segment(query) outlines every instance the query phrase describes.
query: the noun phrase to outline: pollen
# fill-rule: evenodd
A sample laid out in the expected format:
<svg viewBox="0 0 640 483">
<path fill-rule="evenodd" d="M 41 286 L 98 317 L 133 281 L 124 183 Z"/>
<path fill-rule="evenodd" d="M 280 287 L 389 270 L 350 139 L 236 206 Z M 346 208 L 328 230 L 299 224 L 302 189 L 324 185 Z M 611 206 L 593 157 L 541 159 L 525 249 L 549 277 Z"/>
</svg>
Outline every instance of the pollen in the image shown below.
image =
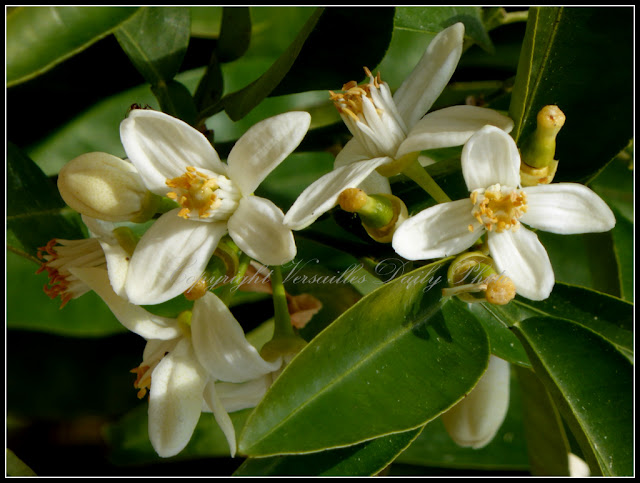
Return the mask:
<svg viewBox="0 0 640 483">
<path fill-rule="evenodd" d="M 476 219 L 480 223 L 489 231 L 494 231 L 498 233 L 508 230 L 516 231 L 520 225 L 519 219 L 527 210 L 526 194 L 522 191 L 499 186 L 501 185 L 497 184 L 490 187 L 486 190 L 477 190 L 471 193 L 470 198 L 473 204 L 472 214 Z"/>
<path fill-rule="evenodd" d="M 194 167 L 186 167 L 186 172 L 181 176 L 171 179 L 166 180 L 167 186 L 176 190 L 167 193 L 167 197 L 177 202 L 182 208 L 177 215 L 186 219 L 192 217 L 207 218 L 212 216 L 214 211 L 221 203 L 220 199 L 217 195 L 217 191 L 219 187 L 217 179 L 199 171 Z"/>
<path fill-rule="evenodd" d="M 505 305 L 515 298 L 516 292 L 516 287 L 512 280 L 504 275 L 494 277 L 488 280 L 485 295 L 487 302 L 497 305 Z"/>
<path fill-rule="evenodd" d="M 134 388 L 138 389 L 137 397 L 140 399 L 144 398 L 151 385 L 151 367 L 142 363 L 140 366 L 131 370 L 130 372 L 136 374 L 136 379 L 134 382 Z"/>
<path fill-rule="evenodd" d="M 365 73 L 372 80 L 366 84 L 358 85 L 356 81 L 350 81 L 342 86 L 342 93 L 337 93 L 330 91 L 330 99 L 334 104 L 339 112 L 348 116 L 356 122 L 362 120 L 363 112 L 363 98 L 367 97 L 371 100 L 371 86 L 379 90 L 382 80 L 379 73 L 374 77 L 368 68 L 364 67 Z M 381 110 L 377 109 L 378 114 L 381 114 Z"/>
</svg>

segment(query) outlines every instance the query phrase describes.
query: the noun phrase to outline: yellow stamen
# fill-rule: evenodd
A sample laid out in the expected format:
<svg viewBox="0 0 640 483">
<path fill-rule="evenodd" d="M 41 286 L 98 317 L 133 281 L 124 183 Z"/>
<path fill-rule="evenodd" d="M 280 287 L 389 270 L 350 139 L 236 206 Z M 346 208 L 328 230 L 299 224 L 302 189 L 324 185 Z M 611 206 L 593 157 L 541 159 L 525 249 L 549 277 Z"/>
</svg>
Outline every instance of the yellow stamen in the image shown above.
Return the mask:
<svg viewBox="0 0 640 483">
<path fill-rule="evenodd" d="M 166 185 L 177 190 L 168 193 L 166 196 L 178 202 L 183 207 L 177 215 L 186 219 L 192 212 L 196 212 L 200 218 L 206 218 L 212 216 L 212 212 L 221 202 L 215 192 L 219 187 L 217 180 L 201 172 L 190 166 L 186 168 L 186 172 L 181 176 L 171 179 L 166 180 Z"/>
<path fill-rule="evenodd" d="M 499 185 L 494 185 L 484 192 L 479 200 L 479 193 L 475 190 L 471 195 L 471 200 L 474 205 L 472 213 L 476 220 L 483 225 L 489 231 L 495 231 L 499 233 L 510 229 L 514 231 L 519 228 L 519 219 L 527 210 L 526 194 L 522 191 L 512 190 L 507 193 L 502 192 Z"/>
</svg>

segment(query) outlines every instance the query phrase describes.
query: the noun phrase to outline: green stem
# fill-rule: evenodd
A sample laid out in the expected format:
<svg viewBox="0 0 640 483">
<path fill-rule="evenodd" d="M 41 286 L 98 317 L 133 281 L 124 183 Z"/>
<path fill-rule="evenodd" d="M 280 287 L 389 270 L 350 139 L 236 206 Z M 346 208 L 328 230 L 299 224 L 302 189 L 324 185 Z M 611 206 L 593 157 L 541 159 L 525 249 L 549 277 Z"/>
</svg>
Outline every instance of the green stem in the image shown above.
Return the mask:
<svg viewBox="0 0 640 483">
<path fill-rule="evenodd" d="M 235 276 L 230 283 L 226 285 L 220 290 L 219 297 L 224 303 L 228 306 L 233 296 L 239 287 L 242 283 L 244 275 L 250 263 L 251 259 L 249 256 L 244 253 L 242 253 L 239 260 L 238 269 Z"/>
<path fill-rule="evenodd" d="M 433 179 L 424 168 L 420 165 L 418 161 L 416 161 L 403 170 L 403 175 L 404 174 L 415 182 L 425 191 L 438 203 L 450 202 L 451 200 L 448 196 Z"/>
<path fill-rule="evenodd" d="M 283 280 L 282 274 L 280 265 L 272 267 L 271 280 L 274 308 L 274 315 L 275 323 L 273 339 L 295 336 L 291 323 Z"/>
</svg>

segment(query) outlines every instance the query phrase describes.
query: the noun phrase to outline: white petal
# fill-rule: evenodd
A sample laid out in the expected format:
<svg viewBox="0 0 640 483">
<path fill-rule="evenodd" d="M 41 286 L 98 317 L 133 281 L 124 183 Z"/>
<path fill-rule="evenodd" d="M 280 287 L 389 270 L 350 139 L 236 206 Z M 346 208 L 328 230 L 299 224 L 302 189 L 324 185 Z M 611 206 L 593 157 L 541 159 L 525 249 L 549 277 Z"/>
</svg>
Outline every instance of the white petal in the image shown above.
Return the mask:
<svg viewBox="0 0 640 483">
<path fill-rule="evenodd" d="M 418 260 L 444 257 L 457 254 L 470 247 L 484 232 L 482 225 L 471 215 L 472 205 L 468 198 L 456 201 L 444 203 L 426 209 L 403 222 L 397 229 L 393 237 L 392 245 L 394 250 L 401 256 L 410 260 Z M 473 231 L 469 230 L 469 225 L 473 226 Z"/>
<path fill-rule="evenodd" d="M 226 223 L 210 223 L 187 220 L 177 216 L 179 208 L 161 216 L 141 238 L 132 256 L 125 286 L 127 295 L 131 302 L 140 305 L 148 305 L 157 304 L 175 297 L 184 292 L 200 278 L 221 237 L 226 233 Z"/>
<path fill-rule="evenodd" d="M 142 308 L 129 302 L 115 293 L 110 284 L 106 270 L 95 268 L 82 268 L 76 267 L 68 270 L 85 283 L 100 296 L 121 324 L 131 331 L 147 339 L 159 339 L 163 340 L 172 339 L 180 335 L 180 330 L 175 320 L 151 314 Z"/>
<path fill-rule="evenodd" d="M 220 398 L 217 393 L 216 385 L 212 379 L 207 385 L 204 391 L 204 400 L 211 409 L 217 422 L 226 438 L 230 449 L 230 453 L 231 457 L 234 457 L 236 453 L 236 438 L 234 426 Z"/>
<path fill-rule="evenodd" d="M 148 189 L 163 197 L 167 192 L 166 180 L 184 175 L 187 166 L 204 168 L 219 174 L 226 174 L 226 167 L 220 160 L 216 152 L 204 135 L 184 122 L 159 111 L 137 109 L 132 111 L 120 126 L 121 141 L 130 160 L 134 164 Z"/>
<path fill-rule="evenodd" d="M 383 157 L 353 163 L 334 170 L 319 179 L 304 190 L 285 216 L 284 223 L 295 230 L 303 229 L 311 224 L 324 213 L 336 205 L 340 193 L 346 189 L 358 187 L 376 168 L 392 161 L 390 157 Z"/>
<path fill-rule="evenodd" d="M 549 296 L 555 283 L 555 279 L 551 263 L 544 247 L 540 242 L 536 234 L 522 226 L 516 231 L 506 231 L 499 233 L 489 233 L 488 242 L 491 254 L 501 274 L 508 276 L 514 282 L 517 293 L 531 300 L 544 300 Z"/>
<path fill-rule="evenodd" d="M 146 365 L 153 368 L 165 355 L 175 350 L 176 345 L 183 339 L 181 332 L 180 337 L 173 339 L 165 340 L 153 339 L 149 339 L 145 345 L 143 356 L 142 365 Z"/>
<path fill-rule="evenodd" d="M 263 120 L 252 127 L 235 143 L 228 157 L 228 174 L 230 178 L 245 196 L 250 195 L 267 176 L 274 169 L 300 144 L 310 125 L 311 117 L 307 112 L 289 112 Z"/>
<path fill-rule="evenodd" d="M 400 114 L 409 128 L 413 127 L 417 122 L 431 107 L 446 86 L 454 72 L 461 56 L 464 33 L 464 27 L 462 23 L 457 23 L 438 34 L 431 42 L 419 62 L 411 73 L 396 92 L 393 97 Z"/>
<path fill-rule="evenodd" d="M 476 189 L 485 189 L 495 184 L 516 188 L 520 183 L 520 158 L 517 146 L 509 134 L 495 126 L 485 126 L 470 138 L 463 148 L 461 159 L 463 175 L 470 192 Z"/>
<path fill-rule="evenodd" d="M 273 203 L 267 199 L 255 196 L 249 196 L 241 199 L 238 207 L 228 221 L 229 235 L 242 251 L 251 257 L 266 265 L 282 265 L 292 260 L 297 252 L 292 230 L 284 225 L 284 213 Z"/>
<path fill-rule="evenodd" d="M 558 184 L 541 185 L 522 189 L 527 194 L 527 212 L 521 217 L 521 221 L 535 228 L 554 233 L 563 234 L 576 234 L 581 233 L 604 232 L 613 228 L 616 222 L 614 214 L 604 201 L 594 192 L 586 186 L 573 183 L 556 183 Z"/>
<path fill-rule="evenodd" d="M 501 426 L 507 413 L 509 402 L 510 370 L 509 363 L 492 355 L 487 370 L 470 393 L 452 408 L 441 416 L 448 433 L 459 446 L 477 449 L 484 447 L 491 441 Z"/>
<path fill-rule="evenodd" d="M 261 400 L 273 381 L 272 376 L 268 374 L 244 383 L 238 383 L 240 384 L 220 382 L 216 383 L 216 389 L 226 411 L 231 412 L 237 411 L 248 408 L 255 407 Z"/>
<path fill-rule="evenodd" d="M 508 117 L 501 114 L 494 110 L 475 106 L 460 105 L 442 109 L 429 113 L 416 124 L 398 150 L 397 157 L 413 152 L 446 147 L 459 146 L 467 142 L 471 136 L 486 125 L 492 125 L 509 133 L 513 127 L 513 121 Z"/>
<path fill-rule="evenodd" d="M 338 154 L 334 162 L 334 169 L 361 161 L 370 159 L 370 157 L 359 142 L 355 138 L 346 143 L 342 150 Z M 392 194 L 390 184 L 387 178 L 374 171 L 357 186 L 368 194 Z"/>
<path fill-rule="evenodd" d="M 207 381 L 206 373 L 194 357 L 193 349 L 188 339 L 183 339 L 177 344 L 176 349 L 161 360 L 153 371 L 149 399 L 149 438 L 156 452 L 162 457 L 169 457 L 178 454 L 188 443 L 200 417 L 203 398 L 203 391 Z"/>
<path fill-rule="evenodd" d="M 203 297 L 197 300 L 194 305 L 191 323 L 192 339 L 198 359 L 213 379 L 229 382 L 244 382 L 274 371 L 279 368 L 281 361 L 270 363 L 261 358 L 258 352 L 246 339 L 243 329 L 220 299 L 210 292 Z"/>
</svg>

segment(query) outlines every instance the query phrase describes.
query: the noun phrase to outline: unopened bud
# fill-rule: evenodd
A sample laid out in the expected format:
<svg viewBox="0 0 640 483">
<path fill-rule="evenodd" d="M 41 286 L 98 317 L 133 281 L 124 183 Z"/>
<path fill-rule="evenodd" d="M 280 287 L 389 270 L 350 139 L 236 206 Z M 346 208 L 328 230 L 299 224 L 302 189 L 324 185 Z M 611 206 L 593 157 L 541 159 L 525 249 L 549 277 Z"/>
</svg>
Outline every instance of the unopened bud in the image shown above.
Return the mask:
<svg viewBox="0 0 640 483">
<path fill-rule="evenodd" d="M 358 214 L 361 220 L 363 226 L 369 235 L 375 240 L 382 243 L 387 243 L 391 242 L 396 227 L 408 217 L 408 211 L 405 204 L 398 197 L 388 194 L 379 194 L 367 195 L 363 190 L 356 188 L 348 188 L 341 193 L 338 199 L 338 202 L 342 210 Z"/>
<path fill-rule="evenodd" d="M 537 128 L 523 143 L 520 151 L 522 160 L 521 170 L 522 184 L 528 186 L 550 183 L 557 169 L 557 161 L 554 160 L 556 147 L 556 138 L 566 119 L 564 114 L 556 105 L 548 105 L 541 109 L 537 117 Z"/>
<path fill-rule="evenodd" d="M 492 355 L 490 358 L 488 368 L 471 392 L 453 407 L 441 416 L 446 429 L 451 438 L 460 446 L 478 449 L 484 447 L 492 440 L 504 421 L 509 404 L 510 367 L 508 362 Z"/>
<path fill-rule="evenodd" d="M 58 179 L 58 186 L 61 196 L 69 206 L 80 213 L 97 219 L 115 222 L 124 221 L 142 222 L 152 218 L 160 198 L 148 191 L 134 166 L 128 162 L 106 153 L 93 152 L 81 155 L 69 162 L 61 169 Z"/>
</svg>

